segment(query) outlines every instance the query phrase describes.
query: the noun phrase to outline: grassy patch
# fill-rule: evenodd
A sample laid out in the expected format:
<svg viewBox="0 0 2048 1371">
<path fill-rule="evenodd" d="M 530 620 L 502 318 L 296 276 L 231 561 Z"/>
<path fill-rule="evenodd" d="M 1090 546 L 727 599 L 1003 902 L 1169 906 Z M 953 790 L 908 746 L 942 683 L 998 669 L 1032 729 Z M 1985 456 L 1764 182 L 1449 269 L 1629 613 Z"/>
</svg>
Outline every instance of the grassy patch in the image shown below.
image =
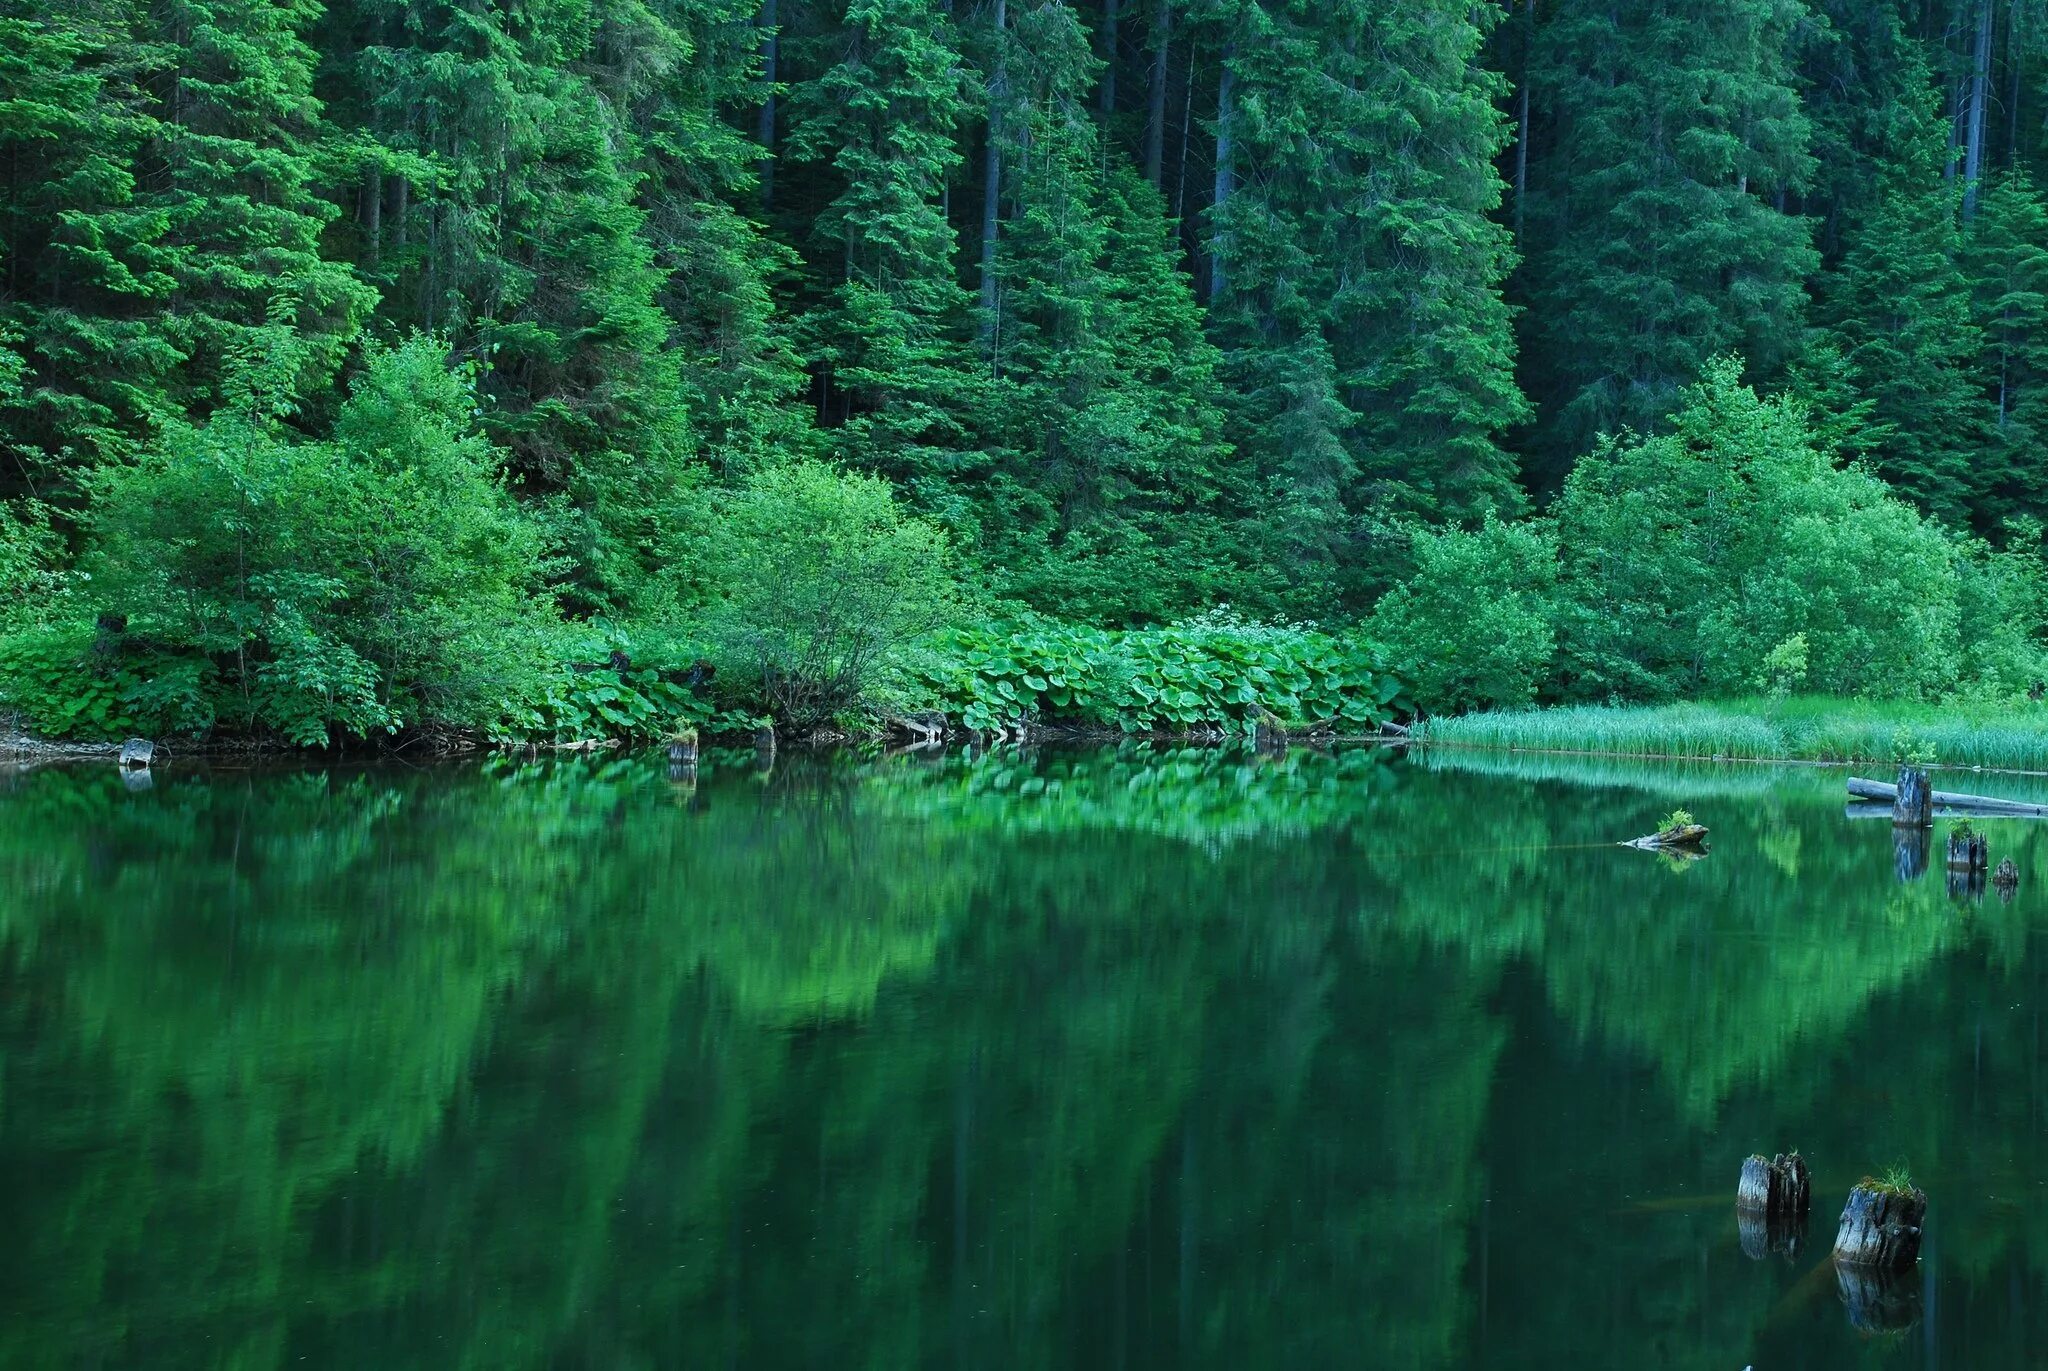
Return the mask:
<svg viewBox="0 0 2048 1371">
<path fill-rule="evenodd" d="M 1815 697 L 1757 698 L 1657 706 L 1575 706 L 1540 710 L 1488 712 L 1431 720 L 1421 734 L 1428 741 L 1467 746 L 1703 759 L 1871 762 L 2034 769 L 2048 767 L 2048 707 L 2032 704 L 1932 704 Z"/>
</svg>

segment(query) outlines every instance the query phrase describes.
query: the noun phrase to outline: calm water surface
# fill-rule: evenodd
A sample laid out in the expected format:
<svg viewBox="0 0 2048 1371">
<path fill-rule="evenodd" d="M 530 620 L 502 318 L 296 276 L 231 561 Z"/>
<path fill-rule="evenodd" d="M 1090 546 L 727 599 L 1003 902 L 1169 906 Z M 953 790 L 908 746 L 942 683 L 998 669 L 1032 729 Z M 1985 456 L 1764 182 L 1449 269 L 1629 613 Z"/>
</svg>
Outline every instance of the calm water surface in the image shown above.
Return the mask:
<svg viewBox="0 0 2048 1371">
<path fill-rule="evenodd" d="M 713 756 L 692 784 L 650 759 L 258 773 L 169 769 L 139 792 L 102 770 L 0 776 L 0 1367 L 912 1368 L 2005 1367 L 2048 1364 L 2048 1135 L 2042 1026 L 2048 825 L 1991 824 L 1991 847 L 2028 873 L 2017 898 L 1951 896 L 1941 871 L 1901 882 L 1888 825 L 1844 818 L 1839 771 L 1601 765 L 1515 757 L 1118 752 L 924 761 Z M 1902 1162 L 1933 1197 L 1923 1265 L 1889 1290 L 1846 1291 L 1823 1259 L 1848 1185 Z M 1798 1145 L 1816 1168 L 1812 1230 L 1798 1253 L 1748 1257 L 1731 1203 L 1741 1157 Z M 1681 804 L 1714 829 L 1712 855 L 1686 867 L 1617 846 Z M 2021 794 L 2044 783 L 2006 776 L 1974 787 Z"/>
</svg>

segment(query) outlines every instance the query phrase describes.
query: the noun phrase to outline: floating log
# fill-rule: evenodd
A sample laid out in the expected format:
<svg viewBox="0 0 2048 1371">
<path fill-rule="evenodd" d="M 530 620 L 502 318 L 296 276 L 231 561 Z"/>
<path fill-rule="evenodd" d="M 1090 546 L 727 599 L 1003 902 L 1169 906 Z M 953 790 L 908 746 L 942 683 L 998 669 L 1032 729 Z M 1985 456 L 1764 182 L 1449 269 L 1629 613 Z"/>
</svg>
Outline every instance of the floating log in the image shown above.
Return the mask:
<svg viewBox="0 0 2048 1371">
<path fill-rule="evenodd" d="M 154 752 L 154 744 L 147 739 L 133 738 L 123 744 L 118 755 L 118 762 L 122 769 L 147 769 L 152 763 Z"/>
<path fill-rule="evenodd" d="M 1650 851 L 1677 851 L 1697 855 L 1705 850 L 1705 840 L 1710 832 L 1706 826 L 1693 823 L 1673 826 L 1654 834 L 1626 841 L 1622 845 Z"/>
<path fill-rule="evenodd" d="M 1737 1202 L 1739 1208 L 1774 1215 L 1793 1216 L 1806 1214 L 1810 1203 L 1810 1173 L 1801 1155 L 1797 1151 L 1768 1158 L 1755 1153 L 1744 1161 L 1739 1178 Z"/>
<path fill-rule="evenodd" d="M 1852 1189 L 1841 1217 L 1834 1252 L 1836 1262 L 1895 1271 L 1912 1266 L 1918 1260 L 1927 1201 L 1924 1192 L 1915 1187 L 1889 1186 L 1867 1179 Z"/>
<path fill-rule="evenodd" d="M 2036 804 L 1989 797 L 1929 790 L 1926 795 L 1932 807 L 1948 810 L 1967 810 L 1986 817 L 2048 817 L 2048 805 Z M 1848 795 L 1858 799 L 1896 802 L 1898 786 L 1862 778 L 1850 777 L 1847 783 Z"/>
</svg>

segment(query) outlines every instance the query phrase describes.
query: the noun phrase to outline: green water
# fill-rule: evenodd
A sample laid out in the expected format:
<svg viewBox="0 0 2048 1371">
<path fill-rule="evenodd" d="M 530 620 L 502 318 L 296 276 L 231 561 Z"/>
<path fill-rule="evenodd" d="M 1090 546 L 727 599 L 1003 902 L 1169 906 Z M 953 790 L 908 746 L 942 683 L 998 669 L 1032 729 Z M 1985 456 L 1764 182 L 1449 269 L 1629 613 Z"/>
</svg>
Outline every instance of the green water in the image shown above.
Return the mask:
<svg viewBox="0 0 2048 1371">
<path fill-rule="evenodd" d="M 1473 754 L 1436 760 L 1122 751 L 936 762 L 713 756 L 690 786 L 650 759 L 259 773 L 168 769 L 138 792 L 104 770 L 0 776 L 0 1367 L 1222 1368 L 2022 1366 L 2048 1355 L 2048 1140 L 2041 1021 L 2048 824 L 1988 826 L 2030 877 L 2015 899 L 1951 897 L 1941 870 L 1901 884 L 1889 826 L 1844 819 L 1839 771 L 1603 766 Z M 1932 1196 L 1921 1269 L 1853 1312 L 1824 1256 L 1848 1185 L 1900 1162 Z M 1745 1257 L 1731 1201 L 1742 1156 L 1797 1145 L 1815 1165 L 1816 1212 L 1798 1256 Z M 1681 803 L 1715 830 L 1711 856 L 1685 868 L 1615 845 Z"/>
</svg>

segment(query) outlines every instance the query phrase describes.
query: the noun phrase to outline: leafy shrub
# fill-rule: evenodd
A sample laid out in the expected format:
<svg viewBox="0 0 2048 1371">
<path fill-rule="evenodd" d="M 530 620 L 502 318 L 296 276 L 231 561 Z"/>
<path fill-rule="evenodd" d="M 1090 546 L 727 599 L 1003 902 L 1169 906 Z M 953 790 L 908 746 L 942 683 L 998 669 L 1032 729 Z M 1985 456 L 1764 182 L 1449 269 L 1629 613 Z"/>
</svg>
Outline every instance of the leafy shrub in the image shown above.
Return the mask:
<svg viewBox="0 0 2048 1371">
<path fill-rule="evenodd" d="M 60 571 L 60 540 L 53 528 L 47 508 L 32 500 L 12 503 L 0 502 L 0 633 L 50 619 L 60 597 L 73 588 L 75 578 Z"/>
<path fill-rule="evenodd" d="M 1368 622 L 1368 632 L 1385 645 L 1422 705 L 1435 710 L 1529 704 L 1546 677 L 1555 646 L 1553 599 L 1557 582 L 1557 549 L 1550 531 L 1541 524 L 1508 524 L 1489 516 L 1478 530 L 1413 531 L 1416 574 L 1381 598 Z"/>
<path fill-rule="evenodd" d="M 280 422 L 287 392 L 269 374 L 291 368 L 289 340 L 272 337 L 275 353 L 240 360 L 235 403 L 202 424 L 174 421 L 148 455 L 100 474 L 95 494 L 101 592 L 107 606 L 128 616 L 137 653 L 156 663 L 147 673 L 206 689 L 218 717 L 307 745 L 424 723 L 482 724 L 542 671 L 551 616 L 537 585 L 552 563 L 537 533 L 496 477 L 497 455 L 472 429 L 471 376 L 449 368 L 444 346 L 417 336 L 398 348 L 372 352 L 328 443 L 301 440 Z"/>
<path fill-rule="evenodd" d="M 977 730 L 1023 721 L 1147 732 L 1219 728 L 1248 731 L 1266 711 L 1293 725 L 1330 725 L 1369 729 L 1409 707 L 1400 681 L 1383 667 L 1378 652 L 1361 638 L 1342 639 L 1307 627 L 1250 623 L 1216 614 L 1161 628 L 1117 631 L 1032 619 L 1016 625 L 952 630 L 940 636 L 914 674 L 921 696 Z"/>
<path fill-rule="evenodd" d="M 707 531 L 705 576 L 716 597 L 707 617 L 709 635 L 726 676 L 755 684 L 777 721 L 801 730 L 813 728 L 858 705 L 913 641 L 941 627 L 953 614 L 958 595 L 946 538 L 934 525 L 903 513 L 884 480 L 844 472 L 822 462 L 806 460 L 764 468 L 718 502 L 716 523 Z"/>
</svg>

